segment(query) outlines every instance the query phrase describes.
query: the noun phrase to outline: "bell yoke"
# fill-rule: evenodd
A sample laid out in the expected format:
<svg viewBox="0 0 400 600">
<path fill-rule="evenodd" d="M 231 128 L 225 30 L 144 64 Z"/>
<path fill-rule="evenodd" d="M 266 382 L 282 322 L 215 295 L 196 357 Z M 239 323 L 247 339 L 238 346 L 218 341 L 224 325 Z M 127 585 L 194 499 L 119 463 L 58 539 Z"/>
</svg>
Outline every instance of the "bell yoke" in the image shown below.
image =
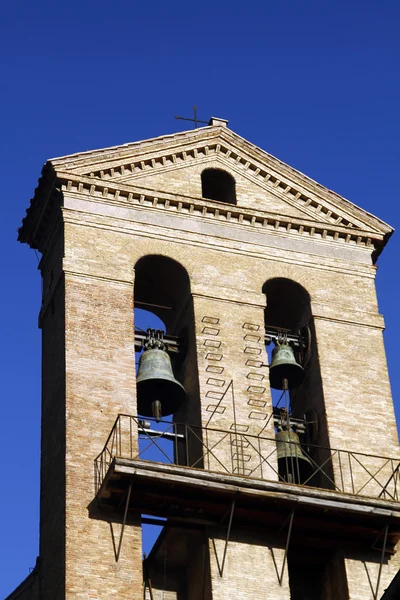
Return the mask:
<svg viewBox="0 0 400 600">
<path fill-rule="evenodd" d="M 186 392 L 183 386 L 174 376 L 170 358 L 166 350 L 166 346 L 163 340 L 163 334 L 161 330 L 148 329 L 146 341 L 144 345 L 144 351 L 140 358 L 137 377 L 138 413 L 144 416 L 152 416 L 159 420 L 163 416 L 173 414 L 181 407 L 186 398 Z M 269 376 L 271 387 L 275 389 L 285 390 L 296 387 L 301 384 L 305 376 L 304 368 L 296 361 L 292 347 L 286 342 L 278 343 L 273 350 Z"/>
</svg>

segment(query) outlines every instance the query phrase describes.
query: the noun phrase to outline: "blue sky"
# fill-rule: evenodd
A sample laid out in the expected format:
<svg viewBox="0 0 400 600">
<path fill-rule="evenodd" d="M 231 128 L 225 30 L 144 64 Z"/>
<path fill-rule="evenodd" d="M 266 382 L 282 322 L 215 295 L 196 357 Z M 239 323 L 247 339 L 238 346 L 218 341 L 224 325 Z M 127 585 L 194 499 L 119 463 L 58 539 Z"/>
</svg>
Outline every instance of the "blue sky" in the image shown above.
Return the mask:
<svg viewBox="0 0 400 600">
<path fill-rule="evenodd" d="M 192 104 L 198 104 L 199 118 L 206 119 L 213 115 L 225 118 L 237 133 L 398 228 L 400 217 L 397 177 L 399 156 L 400 56 L 400 7 L 397 2 L 280 2 L 256 1 L 236 6 L 232 1 L 192 3 L 170 2 L 139 3 L 115 0 L 112 4 L 103 0 L 60 3 L 23 0 L 3 6 L 0 26 L 1 96 L 1 158 L 2 162 L 1 245 L 3 259 L 2 330 L 0 341 L 2 404 L 0 447 L 0 531 L 0 597 L 4 597 L 29 573 L 38 552 L 40 372 L 40 332 L 36 326 L 40 302 L 40 281 L 35 253 L 16 242 L 16 233 L 46 158 L 152 137 L 185 129 L 185 123 L 173 120 L 174 115 L 190 116 Z M 396 233 L 379 261 L 377 281 L 380 309 L 388 324 L 385 339 L 394 396 L 399 411 L 400 384 L 398 338 L 400 331 L 398 263 L 400 242 Z"/>
</svg>

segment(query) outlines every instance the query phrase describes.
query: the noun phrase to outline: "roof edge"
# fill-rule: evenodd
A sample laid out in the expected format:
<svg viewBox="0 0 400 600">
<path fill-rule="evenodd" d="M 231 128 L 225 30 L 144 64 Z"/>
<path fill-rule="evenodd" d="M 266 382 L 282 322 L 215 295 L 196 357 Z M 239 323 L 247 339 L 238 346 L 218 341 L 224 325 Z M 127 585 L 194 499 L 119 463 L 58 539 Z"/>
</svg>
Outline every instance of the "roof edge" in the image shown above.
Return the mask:
<svg viewBox="0 0 400 600">
<path fill-rule="evenodd" d="M 172 141 L 176 147 L 180 142 L 192 140 L 198 142 L 203 138 L 218 137 L 235 146 L 238 150 L 249 153 L 254 159 L 260 162 L 267 161 L 270 168 L 275 169 L 289 179 L 293 179 L 308 193 L 315 197 L 319 197 L 330 203 L 339 210 L 352 212 L 355 219 L 364 220 L 384 234 L 392 233 L 393 229 L 389 224 L 346 198 L 324 186 L 302 172 L 287 164 L 241 136 L 224 125 L 213 125 L 171 134 L 164 135 L 153 138 L 95 150 L 91 150 L 48 160 L 55 170 L 70 171 L 76 169 L 82 170 L 83 165 L 65 164 L 74 159 L 78 160 L 90 156 L 96 159 L 103 157 L 108 162 L 124 158 L 124 156 L 118 156 L 118 151 L 127 150 L 139 150 L 143 145 L 143 153 L 150 154 L 152 144 Z M 97 160 L 94 170 L 101 168 L 101 160 Z M 115 152 L 115 156 L 106 156 Z"/>
</svg>

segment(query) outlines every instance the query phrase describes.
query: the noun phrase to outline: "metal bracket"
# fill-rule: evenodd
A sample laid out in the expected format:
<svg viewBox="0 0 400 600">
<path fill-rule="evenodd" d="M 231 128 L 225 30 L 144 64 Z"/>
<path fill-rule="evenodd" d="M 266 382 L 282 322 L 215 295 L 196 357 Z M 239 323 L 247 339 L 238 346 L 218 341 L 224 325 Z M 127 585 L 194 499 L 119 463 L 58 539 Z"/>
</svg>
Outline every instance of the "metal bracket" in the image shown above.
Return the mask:
<svg viewBox="0 0 400 600">
<path fill-rule="evenodd" d="M 166 336 L 162 330 L 156 330 L 158 331 L 162 331 L 162 342 L 166 348 L 169 353 L 178 353 L 184 351 L 184 346 L 182 342 L 179 338 L 173 336 L 167 335 Z M 142 331 L 136 328 L 134 333 L 135 345 L 135 352 L 140 352 L 144 348 L 149 336 L 147 332 Z M 156 331 L 154 328 L 154 335 L 156 335 Z"/>
<path fill-rule="evenodd" d="M 226 557 L 229 540 L 230 538 L 231 528 L 235 506 L 237 494 L 236 494 L 230 506 L 224 515 L 221 520 L 221 525 L 229 512 L 229 519 L 226 538 L 225 543 L 223 556 L 221 566 L 220 566 L 219 562 L 216 548 L 214 538 L 212 538 L 213 545 L 216 558 L 217 562 L 218 571 L 221 578 L 223 577 L 223 574 Z"/>
<path fill-rule="evenodd" d="M 383 546 L 381 550 L 381 554 L 378 573 L 376 586 L 374 590 L 368 569 L 367 565 L 368 559 L 363 562 L 366 573 L 371 590 L 373 600 L 378 600 L 379 589 L 380 585 L 382 571 L 384 558 L 386 550 L 388 534 L 389 530 L 389 525 L 386 525 L 381 531 L 375 539 L 371 546 L 372 550 L 380 550 L 376 545 L 382 536 L 384 537 L 383 542 Z"/>
<path fill-rule="evenodd" d="M 113 531 L 112 524 L 110 521 L 110 526 L 112 537 L 114 551 L 115 557 L 116 562 L 118 562 L 121 550 L 124 533 L 129 505 L 131 495 L 132 487 L 132 482 L 128 489 L 126 502 L 125 506 L 123 519 L 119 538 L 118 549 L 116 549 L 115 542 L 114 532 Z"/>
<path fill-rule="evenodd" d="M 286 540 L 285 551 L 282 565 L 280 573 L 279 573 L 277 564 L 273 550 L 270 546 L 270 549 L 278 579 L 279 585 L 282 586 L 283 582 L 283 578 L 286 564 L 292 529 L 293 522 L 294 518 L 295 510 L 293 509 L 288 517 L 283 524 L 278 533 L 279 534 L 284 528 L 289 521 L 288 530 Z"/>
<path fill-rule="evenodd" d="M 380 538 L 383 531 L 384 538 L 379 567 L 376 588 L 374 593 L 373 591 L 373 596 L 374 600 L 378 600 L 378 596 L 381 577 L 383 565 L 384 558 L 386 550 L 387 540 L 388 535 L 389 525 L 386 525 L 373 544 L 372 547 L 376 547 L 376 544 Z"/>
</svg>

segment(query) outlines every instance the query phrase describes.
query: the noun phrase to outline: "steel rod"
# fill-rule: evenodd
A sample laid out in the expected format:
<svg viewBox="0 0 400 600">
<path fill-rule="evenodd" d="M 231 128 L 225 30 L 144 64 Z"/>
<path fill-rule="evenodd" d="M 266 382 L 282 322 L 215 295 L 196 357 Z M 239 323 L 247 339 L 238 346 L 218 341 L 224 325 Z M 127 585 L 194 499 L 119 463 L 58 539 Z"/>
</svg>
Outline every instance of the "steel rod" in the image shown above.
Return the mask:
<svg viewBox="0 0 400 600">
<path fill-rule="evenodd" d="M 220 571 L 220 576 L 223 577 L 223 574 L 226 557 L 227 550 L 230 536 L 231 528 L 233 517 L 234 510 L 235 508 L 236 498 L 234 498 L 231 505 L 230 515 L 229 520 L 227 533 L 224 551 L 223 558 Z"/>
<path fill-rule="evenodd" d="M 292 510 L 290 515 L 288 532 L 286 542 L 284 557 L 281 572 L 279 579 L 279 583 L 281 587 L 282 586 L 285 567 L 290 541 L 293 522 L 295 510 Z"/>
<path fill-rule="evenodd" d="M 388 533 L 389 525 L 386 525 L 385 527 L 383 548 L 382 549 L 380 562 L 378 574 L 377 583 L 375 594 L 374 596 L 375 600 L 378 600 L 378 595 L 380 583 L 383 564 L 386 548 Z"/>
<path fill-rule="evenodd" d="M 123 538 L 125 527 L 126 521 L 129 505 L 132 487 L 132 483 L 131 483 L 128 490 L 127 499 L 125 507 L 123 519 L 120 536 L 118 548 L 116 558 L 116 562 L 118 562 L 122 545 Z"/>
</svg>

